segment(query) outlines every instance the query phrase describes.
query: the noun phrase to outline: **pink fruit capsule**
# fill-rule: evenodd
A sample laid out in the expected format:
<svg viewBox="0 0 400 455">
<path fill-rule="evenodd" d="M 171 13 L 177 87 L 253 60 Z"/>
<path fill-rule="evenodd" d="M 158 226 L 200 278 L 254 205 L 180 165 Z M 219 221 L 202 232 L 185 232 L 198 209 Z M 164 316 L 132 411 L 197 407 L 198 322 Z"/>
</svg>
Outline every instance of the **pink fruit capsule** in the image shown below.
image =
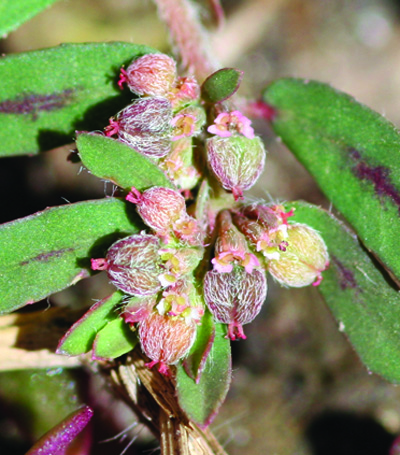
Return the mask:
<svg viewBox="0 0 400 455">
<path fill-rule="evenodd" d="M 171 58 L 164 54 L 147 54 L 133 61 L 126 70 L 122 69 L 118 85 L 122 88 L 123 83 L 127 83 L 130 90 L 140 96 L 145 95 L 155 96 L 160 95 L 166 95 L 172 88 L 177 76 L 176 71 L 176 62 Z"/>
<path fill-rule="evenodd" d="M 232 271 L 228 273 L 220 273 L 214 270 L 206 273 L 204 281 L 204 298 L 209 309 L 215 318 L 220 322 L 228 324 L 228 337 L 232 340 L 239 338 L 246 338 L 243 331 L 242 325 L 249 323 L 257 316 L 267 295 L 267 285 L 265 273 L 256 269 L 249 273 L 240 267 L 234 267 Z"/>
<path fill-rule="evenodd" d="M 107 136 L 117 135 L 118 139 L 127 144 L 143 155 L 151 157 L 159 158 L 168 154 L 171 150 L 172 130 L 171 122 L 172 120 L 172 108 L 170 102 L 166 98 L 156 97 L 150 97 L 137 100 L 133 103 L 119 112 L 114 118 L 110 119 L 110 125 L 105 128 Z"/>
<path fill-rule="evenodd" d="M 158 312 L 154 311 L 149 317 L 139 323 L 139 337 L 141 345 L 143 351 L 152 361 L 146 365 L 150 368 L 159 363 L 159 371 L 164 374 L 169 374 L 169 370 L 168 365 L 172 365 L 178 362 L 182 358 L 186 356 L 194 342 L 196 335 L 196 324 L 193 322 L 187 323 L 185 319 L 178 317 L 161 316 Z"/>
<path fill-rule="evenodd" d="M 160 241 L 156 236 L 145 234 L 139 234 L 127 237 L 114 243 L 107 252 L 106 259 L 92 259 L 92 269 L 97 270 L 106 270 L 111 282 L 119 289 L 128 294 L 136 296 L 146 296 L 155 294 L 162 289 L 158 277 L 162 272 L 161 261 L 158 252 L 160 248 Z"/>
<path fill-rule="evenodd" d="M 145 223 L 159 235 L 165 235 L 172 229 L 173 223 L 186 214 L 186 209 L 185 200 L 180 193 L 172 189 L 161 187 L 153 187 L 141 193 L 133 187 L 126 198 L 129 201 L 136 204 L 137 211 Z"/>
</svg>

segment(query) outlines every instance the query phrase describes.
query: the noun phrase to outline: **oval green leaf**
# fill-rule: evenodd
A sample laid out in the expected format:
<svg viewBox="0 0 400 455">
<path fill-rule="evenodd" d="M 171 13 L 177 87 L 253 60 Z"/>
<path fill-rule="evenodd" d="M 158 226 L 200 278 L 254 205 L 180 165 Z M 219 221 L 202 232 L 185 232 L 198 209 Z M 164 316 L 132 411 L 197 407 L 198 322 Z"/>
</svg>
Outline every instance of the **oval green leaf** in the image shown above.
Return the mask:
<svg viewBox="0 0 400 455">
<path fill-rule="evenodd" d="M 275 131 L 289 148 L 311 173 L 327 196 L 353 226 L 368 249 L 376 255 L 394 275 L 400 278 L 400 248 L 397 238 L 400 231 L 400 135 L 397 129 L 383 117 L 365 106 L 358 103 L 351 97 L 321 83 L 297 79 L 282 79 L 271 84 L 264 93 L 264 99 L 275 111 L 272 120 L 272 125 Z"/>
<path fill-rule="evenodd" d="M 203 83 L 201 87 L 201 95 L 204 100 L 209 103 L 219 103 L 231 97 L 238 89 L 243 77 L 243 71 L 232 68 L 223 68 L 210 75 Z"/>
<path fill-rule="evenodd" d="M 5 37 L 10 32 L 16 29 L 21 25 L 57 1 L 58 0 L 2 0 L 0 3 L 0 37 Z"/>
<path fill-rule="evenodd" d="M 114 43 L 66 44 L 53 48 L 6 56 L 0 60 L 0 119 L 2 126 L 0 130 L 0 156 L 33 154 L 72 142 L 76 130 L 94 130 L 101 129 L 108 124 L 108 119 L 129 103 L 133 94 L 127 90 L 122 91 L 118 88 L 117 83 L 120 67 L 141 55 L 156 51 L 145 46 L 119 42 Z"/>
<path fill-rule="evenodd" d="M 228 391 L 231 379 L 231 358 L 230 341 L 225 338 L 226 334 L 226 326 L 219 323 L 215 325 L 215 339 L 205 363 L 205 366 L 198 383 L 188 376 L 184 368 L 181 364 L 177 366 L 177 387 L 178 401 L 180 406 L 187 415 L 189 419 L 193 421 L 203 428 L 210 424 L 217 413 L 220 406 L 224 400 Z"/>
<path fill-rule="evenodd" d="M 286 209 L 295 207 L 295 215 L 289 221 L 304 223 L 319 231 L 327 245 L 330 256 L 330 266 L 323 274 L 323 279 L 321 284 L 318 288 L 338 322 L 340 330 L 344 331 L 365 365 L 369 370 L 379 374 L 394 383 L 400 383 L 400 295 L 380 272 L 371 259 L 359 243 L 356 235 L 347 228 L 331 214 L 317 207 L 302 202 L 286 203 Z"/>
<path fill-rule="evenodd" d="M 138 341 L 138 340 L 135 334 L 129 327 L 129 326 L 121 317 L 117 316 L 117 318 L 106 324 L 104 328 L 100 330 L 95 339 L 93 346 L 93 353 L 92 358 L 96 360 L 101 360 L 114 359 L 129 352 L 134 349 Z"/>
<path fill-rule="evenodd" d="M 159 186 L 173 188 L 173 185 L 160 168 L 146 157 L 139 153 L 129 146 L 115 139 L 110 138 L 98 134 L 84 133 L 80 133 L 77 139 L 77 145 L 82 162 L 90 171 L 94 175 L 112 182 L 128 191 L 133 186 L 141 191 L 153 186 Z"/>
<path fill-rule="evenodd" d="M 113 294 L 97 302 L 72 326 L 60 341 L 57 348 L 57 354 L 61 354 L 71 356 L 81 355 L 90 351 L 97 335 L 108 323 L 119 317 L 115 307 L 120 304 L 124 296 L 123 292 L 117 291 Z"/>
<path fill-rule="evenodd" d="M 0 226 L 0 315 L 42 299 L 73 284 L 89 275 L 91 257 L 103 257 L 107 248 L 117 239 L 139 231 L 141 224 L 135 225 L 135 217 L 130 204 L 114 198 L 83 202 L 51 208 L 27 217 Z"/>
</svg>

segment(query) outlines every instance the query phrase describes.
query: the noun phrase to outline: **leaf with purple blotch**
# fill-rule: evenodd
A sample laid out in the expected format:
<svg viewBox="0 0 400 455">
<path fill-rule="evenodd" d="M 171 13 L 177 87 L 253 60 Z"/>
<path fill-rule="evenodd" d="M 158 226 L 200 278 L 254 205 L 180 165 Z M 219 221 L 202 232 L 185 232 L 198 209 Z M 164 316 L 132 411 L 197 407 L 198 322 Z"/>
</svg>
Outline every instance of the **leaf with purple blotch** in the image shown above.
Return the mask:
<svg viewBox="0 0 400 455">
<path fill-rule="evenodd" d="M 93 410 L 88 406 L 84 406 L 71 414 L 61 422 L 39 439 L 27 453 L 26 455 L 65 455 L 65 451 L 70 444 L 83 429 L 87 426 L 93 415 Z"/>
<path fill-rule="evenodd" d="M 101 360 L 114 359 L 123 355 L 134 349 L 138 341 L 137 337 L 126 322 L 119 316 L 115 319 L 107 323 L 98 333 L 94 341 L 92 358 L 96 360 Z"/>
<path fill-rule="evenodd" d="M 291 78 L 274 81 L 264 92 L 264 100 L 273 111 L 271 123 L 275 132 L 309 171 L 327 196 L 352 225 L 365 245 L 384 265 L 388 270 L 400 280 L 400 245 L 398 241 L 398 233 L 400 229 L 400 135 L 398 130 L 382 116 L 347 95 L 319 82 Z"/>
<path fill-rule="evenodd" d="M 219 103 L 231 97 L 238 89 L 243 77 L 243 71 L 233 68 L 224 68 L 215 72 L 206 78 L 201 87 L 201 96 L 203 100 L 209 103 Z"/>
<path fill-rule="evenodd" d="M 117 306 L 121 303 L 124 296 L 123 292 L 117 291 L 111 295 L 97 302 L 72 326 L 60 341 L 56 352 L 63 355 L 74 356 L 83 354 L 90 351 L 98 333 L 110 322 L 118 318 Z"/>
<path fill-rule="evenodd" d="M 289 219 L 289 223 L 304 223 L 319 231 L 327 246 L 330 256 L 330 264 L 327 270 L 322 273 L 323 279 L 318 288 L 338 322 L 340 330 L 346 334 L 363 362 L 369 370 L 379 374 L 394 383 L 400 383 L 400 294 L 387 277 L 378 270 L 374 262 L 360 244 L 356 235 L 330 213 L 315 206 L 302 202 L 285 203 L 286 210 L 295 209 L 294 216 Z"/>
<path fill-rule="evenodd" d="M 6 56 L 0 59 L 0 119 L 2 127 L 0 131 L 0 156 L 33 154 L 70 143 L 74 140 L 76 130 L 96 130 L 104 128 L 108 123 L 108 119 L 131 101 L 131 93 L 127 90 L 121 91 L 117 84 L 121 66 L 144 54 L 158 52 L 146 46 L 120 42 L 110 43 L 64 44 L 57 47 Z"/>
<path fill-rule="evenodd" d="M 0 314 L 9 312 L 28 304 L 33 303 L 74 284 L 81 279 L 90 276 L 90 257 L 101 257 L 112 243 L 122 237 L 139 232 L 141 223 L 135 224 L 136 217 L 130 204 L 115 198 L 108 198 L 54 207 L 0 226 Z"/>
<path fill-rule="evenodd" d="M 231 357 L 230 342 L 226 337 L 226 325 L 218 323 L 215 326 L 215 338 L 208 356 L 202 373 L 200 379 L 197 383 L 187 374 L 182 364 L 177 365 L 176 384 L 179 405 L 189 418 L 203 428 L 207 427 L 213 420 L 225 398 L 228 391 L 231 379 Z"/>
</svg>

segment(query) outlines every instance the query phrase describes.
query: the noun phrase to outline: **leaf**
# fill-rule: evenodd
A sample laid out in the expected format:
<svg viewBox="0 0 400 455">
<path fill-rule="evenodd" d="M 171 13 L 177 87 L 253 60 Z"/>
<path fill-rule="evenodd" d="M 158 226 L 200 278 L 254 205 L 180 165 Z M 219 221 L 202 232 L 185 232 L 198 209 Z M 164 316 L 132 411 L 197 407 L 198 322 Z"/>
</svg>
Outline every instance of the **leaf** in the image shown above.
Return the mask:
<svg viewBox="0 0 400 455">
<path fill-rule="evenodd" d="M 215 324 L 215 339 L 205 364 L 204 370 L 198 384 L 191 378 L 186 373 L 184 368 L 181 364 L 177 366 L 177 391 L 179 404 L 190 420 L 192 420 L 203 428 L 208 426 L 214 418 L 228 391 L 231 379 L 231 357 L 230 344 L 229 340 L 225 338 L 226 332 L 226 326 L 222 324 Z"/>
<path fill-rule="evenodd" d="M 275 111 L 272 121 L 273 128 L 289 148 L 311 173 L 327 196 L 353 226 L 367 248 L 375 254 L 400 279 L 400 249 L 397 237 L 400 230 L 400 135 L 393 125 L 377 113 L 358 103 L 352 98 L 324 84 L 297 79 L 281 79 L 269 86 L 264 93 L 264 99 Z"/>
<path fill-rule="evenodd" d="M 132 95 L 128 90 L 121 92 L 116 83 L 121 65 L 130 63 L 132 59 L 155 50 L 144 46 L 118 42 L 113 43 L 66 44 L 53 48 L 6 56 L 0 59 L 0 118 L 2 126 L 0 133 L 0 156 L 32 154 L 72 142 L 75 134 L 75 130 L 94 130 L 101 129 L 108 124 L 108 118 L 130 103 Z"/>
<path fill-rule="evenodd" d="M 137 343 L 137 338 L 134 332 L 130 329 L 128 324 L 119 316 L 116 319 L 106 324 L 104 328 L 100 330 L 95 339 L 93 347 L 93 353 L 92 358 L 96 360 L 104 360 L 116 358 L 133 350 Z"/>
<path fill-rule="evenodd" d="M 201 324 L 198 328 L 195 342 L 191 349 L 187 358 L 183 360 L 183 365 L 188 376 L 193 379 L 197 383 L 199 382 L 208 356 L 212 347 L 215 337 L 215 330 L 213 317 L 209 311 L 206 311 L 202 319 Z"/>
<path fill-rule="evenodd" d="M 16 29 L 21 25 L 58 0 L 2 0 L 0 3 L 0 37 L 5 37 L 10 32 Z"/>
<path fill-rule="evenodd" d="M 388 380 L 395 383 L 400 383 L 400 296 L 397 290 L 390 285 L 378 270 L 373 262 L 359 243 L 356 236 L 330 213 L 309 204 L 301 202 L 286 203 L 286 208 L 295 207 L 295 215 L 289 221 L 304 223 L 319 231 L 327 245 L 330 256 L 330 266 L 323 274 L 323 279 L 321 284 L 318 288 L 339 323 L 339 328 L 345 332 L 364 363 L 368 369 L 383 376 Z"/>
<path fill-rule="evenodd" d="M 118 199 L 109 198 L 100 200 L 82 202 L 51 208 L 27 217 L 0 226 L 0 314 L 5 313 L 42 299 L 73 284 L 89 275 L 91 257 L 103 257 L 107 248 L 117 239 L 139 231 L 140 225 L 135 224 L 130 205 Z"/>
<path fill-rule="evenodd" d="M 80 133 L 77 139 L 77 145 L 81 159 L 84 165 L 96 176 L 113 182 L 117 185 L 129 191 L 132 186 L 141 191 L 153 186 L 160 186 L 173 188 L 172 182 L 168 179 L 161 169 L 146 157 L 137 152 L 129 146 L 123 143 L 111 138 L 96 134 Z"/>
<path fill-rule="evenodd" d="M 219 103 L 231 97 L 238 89 L 243 77 L 243 71 L 232 68 L 223 68 L 210 75 L 203 83 L 201 87 L 201 96 L 206 102 L 213 103 Z"/>
<path fill-rule="evenodd" d="M 90 351 L 97 335 L 108 323 L 119 317 L 116 311 L 116 306 L 121 303 L 124 295 L 121 291 L 117 291 L 111 295 L 97 302 L 72 326 L 60 341 L 56 353 L 71 356 L 81 355 Z"/>
</svg>

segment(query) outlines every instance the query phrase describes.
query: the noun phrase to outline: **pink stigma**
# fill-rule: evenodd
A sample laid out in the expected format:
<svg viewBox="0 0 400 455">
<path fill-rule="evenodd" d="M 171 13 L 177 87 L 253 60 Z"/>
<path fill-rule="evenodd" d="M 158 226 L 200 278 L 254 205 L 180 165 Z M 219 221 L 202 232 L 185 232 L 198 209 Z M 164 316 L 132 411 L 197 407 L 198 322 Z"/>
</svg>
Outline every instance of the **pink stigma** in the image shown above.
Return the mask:
<svg viewBox="0 0 400 455">
<path fill-rule="evenodd" d="M 290 217 L 294 216 L 294 213 L 295 209 L 293 208 L 288 212 L 286 213 L 282 211 L 280 214 L 281 217 L 284 225 L 286 225 L 288 224 L 287 219 Z"/>
<path fill-rule="evenodd" d="M 227 337 L 231 340 L 233 341 L 239 339 L 245 339 L 247 338 L 244 333 L 242 326 L 242 325 L 236 322 L 235 322 L 228 324 L 228 333 Z"/>
<path fill-rule="evenodd" d="M 235 201 L 237 201 L 243 199 L 243 190 L 240 188 L 232 188 L 232 193 L 234 197 Z"/>
<path fill-rule="evenodd" d="M 113 120 L 113 118 L 110 118 L 109 122 L 111 123 L 104 129 L 106 133 L 106 136 L 110 137 L 118 133 L 119 129 L 120 129 L 119 124 L 117 121 Z"/>
<path fill-rule="evenodd" d="M 91 266 L 92 270 L 107 270 L 108 266 L 108 263 L 106 259 L 105 258 L 101 258 L 99 259 L 91 259 Z"/>
<path fill-rule="evenodd" d="M 125 199 L 130 202 L 134 204 L 137 204 L 141 202 L 142 198 L 142 196 L 140 192 L 134 187 L 132 187 L 130 192 L 128 194 Z"/>
<path fill-rule="evenodd" d="M 317 276 L 316 281 L 311 284 L 314 286 L 319 286 L 322 281 L 323 278 L 322 275 L 318 275 L 320 276 Z"/>
<path fill-rule="evenodd" d="M 119 79 L 118 81 L 118 85 L 122 91 L 123 87 L 124 89 L 123 84 L 126 83 L 128 80 L 128 75 L 124 68 L 121 68 L 120 73 Z"/>
</svg>

